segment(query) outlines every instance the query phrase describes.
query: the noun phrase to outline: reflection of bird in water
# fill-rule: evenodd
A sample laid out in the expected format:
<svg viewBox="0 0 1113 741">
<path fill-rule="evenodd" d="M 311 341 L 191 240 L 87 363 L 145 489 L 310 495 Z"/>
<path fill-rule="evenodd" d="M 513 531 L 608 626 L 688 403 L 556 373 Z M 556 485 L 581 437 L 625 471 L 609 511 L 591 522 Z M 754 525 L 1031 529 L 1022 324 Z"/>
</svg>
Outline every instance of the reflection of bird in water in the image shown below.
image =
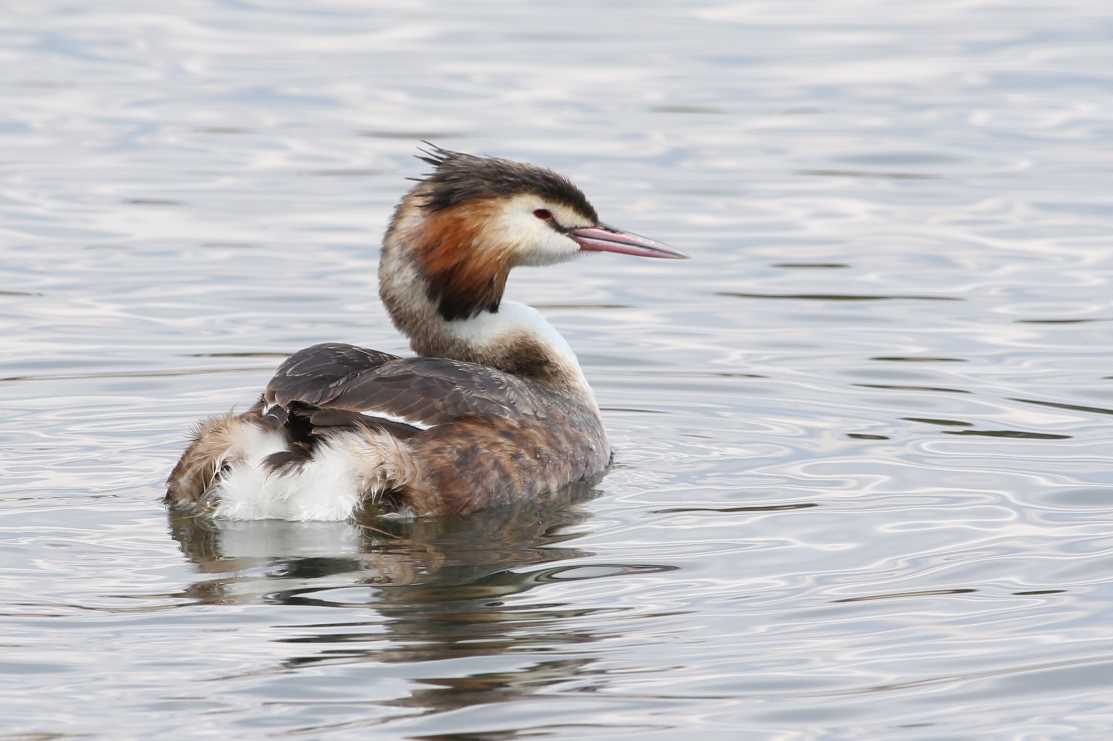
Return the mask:
<svg viewBox="0 0 1113 741">
<path fill-rule="evenodd" d="M 506 606 L 504 600 L 546 583 L 547 563 L 593 555 L 578 549 L 559 547 L 570 536 L 562 531 L 583 521 L 587 513 L 573 506 L 519 506 L 482 511 L 467 520 L 429 519 L 380 521 L 378 530 L 350 522 L 294 523 L 280 521 L 236 522 L 170 514 L 171 533 L 204 576 L 186 590 L 186 594 L 207 604 L 268 604 L 341 608 L 277 639 L 292 651 L 281 663 L 287 670 L 324 663 L 378 662 L 399 663 L 507 654 L 522 645 L 514 633 L 527 625 L 534 638 L 556 643 L 578 643 L 593 640 L 588 633 L 563 626 L 566 611 L 559 605 L 539 604 L 526 611 Z M 519 682 L 533 686 L 538 679 L 531 670 L 524 675 L 447 677 L 425 681 L 407 698 L 391 704 L 433 710 L 471 705 L 479 688 L 494 692 L 487 702 L 522 694 L 514 688 Z M 576 499 L 591 495 L 585 487 L 578 487 Z M 366 608 L 353 620 L 352 609 Z"/>
<path fill-rule="evenodd" d="M 376 664 L 412 665 L 411 680 L 399 694 L 368 711 L 367 723 L 513 700 L 567 682 L 605 675 L 592 658 L 578 654 L 581 646 L 600 640 L 595 625 L 609 624 L 632 608 L 608 600 L 595 604 L 575 604 L 555 595 L 561 584 L 664 570 L 669 567 L 644 564 L 585 564 L 595 554 L 563 543 L 574 538 L 588 514 L 573 504 L 593 494 L 587 486 L 566 487 L 560 500 L 541 507 L 532 501 L 478 512 L 466 519 L 377 520 L 374 529 L 352 522 L 291 523 L 278 520 L 243 522 L 170 514 L 171 534 L 200 572 L 182 596 L 212 605 L 267 603 L 278 608 L 268 633 L 281 648 L 267 650 L 280 655 L 273 668 L 252 671 L 288 673 L 333 664 L 368 664 L 377 676 Z M 480 663 L 450 662 L 475 657 L 489 657 Z M 305 607 L 317 608 L 306 621 Z"/>
<path fill-rule="evenodd" d="M 593 495 L 589 485 L 573 484 L 546 501 L 522 501 L 511 506 L 484 510 L 465 520 L 446 518 L 376 520 L 374 527 L 349 521 L 294 523 L 277 520 L 255 521 L 228 521 L 171 512 L 169 516 L 171 534 L 201 573 L 213 576 L 191 586 L 188 594 L 206 603 L 254 602 L 264 595 L 270 602 L 303 603 L 314 598 L 296 588 L 276 590 L 275 577 L 288 586 L 301 579 L 312 580 L 333 575 L 351 574 L 355 584 L 407 587 L 412 594 L 465 584 L 479 597 L 483 591 L 473 583 L 491 577 L 492 595 L 501 591 L 500 578 L 490 576 L 511 567 L 589 555 L 558 546 L 570 536 L 562 531 L 585 520 L 584 511 L 572 505 Z M 264 579 L 244 571 L 264 567 Z"/>
<path fill-rule="evenodd" d="M 382 352 L 331 342 L 296 352 L 278 370 L 256 405 L 242 415 L 226 415 L 205 421 L 168 480 L 167 501 L 174 509 L 236 519 L 342 520 L 370 508 L 419 514 L 465 514 L 494 505 L 541 497 L 572 482 L 592 480 L 606 469 L 611 453 L 595 399 L 572 350 L 554 328 L 529 306 L 501 300 L 509 271 L 518 265 L 546 265 L 569 260 L 584 252 L 603 251 L 648 257 L 683 258 L 660 243 L 603 225 L 583 193 L 557 173 L 530 165 L 433 148 L 421 157 L 435 169 L 402 198 L 385 236 L 379 270 L 381 297 L 396 327 L 408 336 L 417 357 L 402 359 Z"/>
</svg>

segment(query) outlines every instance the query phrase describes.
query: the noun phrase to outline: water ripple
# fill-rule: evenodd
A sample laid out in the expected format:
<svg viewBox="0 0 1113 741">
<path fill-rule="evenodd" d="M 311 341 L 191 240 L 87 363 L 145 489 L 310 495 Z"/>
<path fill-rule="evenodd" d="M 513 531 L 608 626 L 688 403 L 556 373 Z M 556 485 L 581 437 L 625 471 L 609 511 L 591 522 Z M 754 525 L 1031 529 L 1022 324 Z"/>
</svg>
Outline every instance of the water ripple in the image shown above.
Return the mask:
<svg viewBox="0 0 1113 741">
<path fill-rule="evenodd" d="M 650 2 L 633 14 L 616 5 L 322 3 L 197 2 L 186 11 L 44 1 L 6 15 L 0 134 L 0 520 L 0 736 L 251 736 L 467 738 L 653 736 L 766 737 L 1106 737 L 1113 718 L 1109 697 L 1113 606 L 1113 389 L 1108 362 L 1113 286 L 1108 7 L 1090 0 L 1060 7 L 962 1 L 940 5 Z M 511 297 L 536 304 L 571 341 L 595 389 L 617 457 L 599 489 L 571 492 L 562 506 L 491 513 L 466 522 L 222 523 L 167 517 L 159 501 L 165 476 L 197 418 L 250 404 L 281 357 L 313 342 L 337 340 L 408 352 L 374 295 L 375 249 L 406 178 L 423 170 L 411 155 L 422 137 L 453 147 L 538 161 L 576 178 L 606 221 L 672 242 L 695 258 L 672 267 L 614 256 L 513 274 Z"/>
</svg>

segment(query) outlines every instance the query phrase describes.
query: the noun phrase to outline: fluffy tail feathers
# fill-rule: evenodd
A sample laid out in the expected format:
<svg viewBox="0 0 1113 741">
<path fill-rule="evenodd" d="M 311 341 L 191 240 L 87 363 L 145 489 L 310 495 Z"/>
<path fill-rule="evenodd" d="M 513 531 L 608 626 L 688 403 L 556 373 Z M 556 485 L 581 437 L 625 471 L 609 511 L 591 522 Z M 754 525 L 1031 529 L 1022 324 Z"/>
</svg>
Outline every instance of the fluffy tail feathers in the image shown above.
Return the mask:
<svg viewBox="0 0 1113 741">
<path fill-rule="evenodd" d="M 275 519 L 296 520 L 344 520 L 357 515 L 361 510 L 388 494 L 402 494 L 418 481 L 418 469 L 405 440 L 381 428 L 367 425 L 340 425 L 313 429 L 308 434 L 290 419 L 280 421 L 255 409 L 241 415 L 227 414 L 201 422 L 192 441 L 168 479 L 166 501 L 175 509 L 237 520 Z"/>
</svg>

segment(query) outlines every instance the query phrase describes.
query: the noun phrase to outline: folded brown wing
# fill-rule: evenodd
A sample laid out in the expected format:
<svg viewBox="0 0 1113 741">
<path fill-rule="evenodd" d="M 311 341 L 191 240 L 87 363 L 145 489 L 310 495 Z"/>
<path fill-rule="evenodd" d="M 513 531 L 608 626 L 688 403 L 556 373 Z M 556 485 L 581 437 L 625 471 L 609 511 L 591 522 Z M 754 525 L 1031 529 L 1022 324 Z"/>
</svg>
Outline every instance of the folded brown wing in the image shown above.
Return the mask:
<svg viewBox="0 0 1113 741">
<path fill-rule="evenodd" d="M 326 405 L 352 380 L 398 358 L 390 354 L 341 343 L 322 343 L 300 350 L 289 357 L 278 369 L 265 390 L 263 399 L 267 407 L 276 405 L 284 407 L 291 401 L 300 401 L 311 404 Z"/>
<path fill-rule="evenodd" d="M 442 424 L 466 417 L 541 417 L 553 401 L 547 393 L 544 400 L 529 383 L 506 373 L 481 365 L 439 358 L 416 357 L 401 359 L 389 354 L 339 343 L 326 343 L 307 348 L 291 356 L 278 370 L 264 392 L 264 405 L 286 407 L 295 402 L 374 415 L 383 414 L 430 426 Z"/>
</svg>

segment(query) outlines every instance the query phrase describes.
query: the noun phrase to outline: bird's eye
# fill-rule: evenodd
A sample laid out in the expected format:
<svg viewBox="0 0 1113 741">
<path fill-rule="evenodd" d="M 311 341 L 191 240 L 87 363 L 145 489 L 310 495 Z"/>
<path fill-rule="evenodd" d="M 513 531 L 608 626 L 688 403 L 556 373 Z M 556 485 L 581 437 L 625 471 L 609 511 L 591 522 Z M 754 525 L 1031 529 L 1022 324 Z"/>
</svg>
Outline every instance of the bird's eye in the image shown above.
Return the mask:
<svg viewBox="0 0 1113 741">
<path fill-rule="evenodd" d="M 538 218 L 544 220 L 550 220 L 553 216 L 550 210 L 544 208 L 540 208 L 533 211 L 533 215 Z"/>
</svg>

